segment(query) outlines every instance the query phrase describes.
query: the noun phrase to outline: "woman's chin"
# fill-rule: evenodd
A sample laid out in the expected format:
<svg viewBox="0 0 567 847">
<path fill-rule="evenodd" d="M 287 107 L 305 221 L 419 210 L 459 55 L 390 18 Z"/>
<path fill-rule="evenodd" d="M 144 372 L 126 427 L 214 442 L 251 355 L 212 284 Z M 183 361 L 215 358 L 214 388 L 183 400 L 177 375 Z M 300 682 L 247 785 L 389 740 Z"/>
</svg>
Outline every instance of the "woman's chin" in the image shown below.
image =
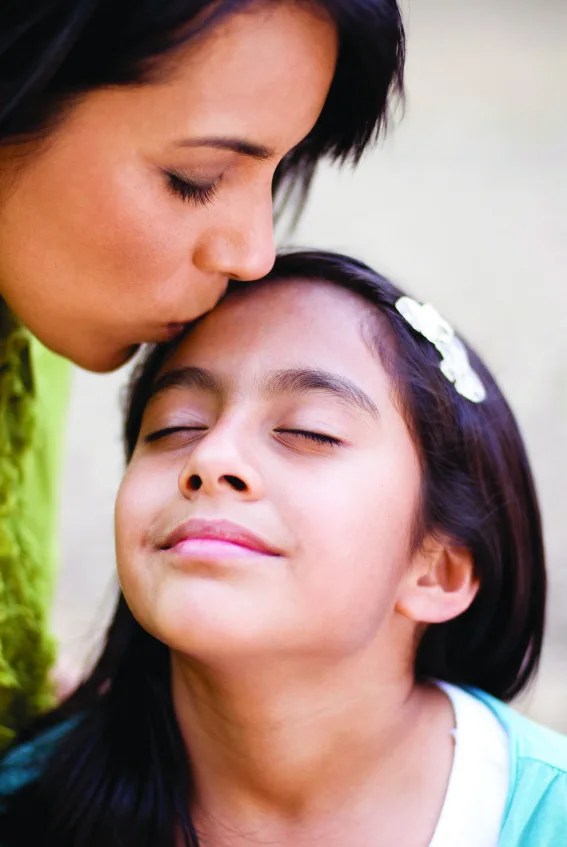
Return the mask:
<svg viewBox="0 0 567 847">
<path fill-rule="evenodd" d="M 135 344 L 120 348 L 112 351 L 93 350 L 92 352 L 86 351 L 83 353 L 68 356 L 75 365 L 85 370 L 96 373 L 108 373 L 117 370 L 133 358 L 140 348 L 140 344 Z"/>
</svg>

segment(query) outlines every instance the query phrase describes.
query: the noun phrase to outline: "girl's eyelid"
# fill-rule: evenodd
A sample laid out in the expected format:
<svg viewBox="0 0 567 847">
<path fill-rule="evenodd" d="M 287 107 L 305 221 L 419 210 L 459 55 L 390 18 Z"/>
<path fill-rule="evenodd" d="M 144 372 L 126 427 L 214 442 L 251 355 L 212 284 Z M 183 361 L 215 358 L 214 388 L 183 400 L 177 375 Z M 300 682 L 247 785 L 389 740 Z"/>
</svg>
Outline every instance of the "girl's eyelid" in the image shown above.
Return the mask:
<svg viewBox="0 0 567 847">
<path fill-rule="evenodd" d="M 210 428 L 205 424 L 198 423 L 190 424 L 183 424 L 172 424 L 164 426 L 148 428 L 148 431 L 141 437 L 144 443 L 149 444 L 166 437 L 181 432 L 189 432 L 193 433 L 206 431 Z"/>
<path fill-rule="evenodd" d="M 274 432 L 285 435 L 294 435 L 314 442 L 331 446 L 345 446 L 348 442 L 340 437 L 316 430 L 303 427 L 277 427 Z"/>
</svg>

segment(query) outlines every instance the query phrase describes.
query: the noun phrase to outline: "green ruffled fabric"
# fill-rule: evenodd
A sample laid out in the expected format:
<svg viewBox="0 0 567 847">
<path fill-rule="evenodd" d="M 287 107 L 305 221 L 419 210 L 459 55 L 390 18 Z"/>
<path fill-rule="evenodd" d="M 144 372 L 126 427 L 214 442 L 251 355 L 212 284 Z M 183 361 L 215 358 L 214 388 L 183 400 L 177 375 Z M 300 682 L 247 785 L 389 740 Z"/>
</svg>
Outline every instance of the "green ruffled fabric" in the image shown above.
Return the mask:
<svg viewBox="0 0 567 847">
<path fill-rule="evenodd" d="M 54 642 L 49 633 L 49 610 L 55 573 L 57 509 L 56 484 L 69 382 L 69 364 L 44 348 L 14 317 L 0 299 L 0 750 L 33 717 L 53 702 L 48 676 L 54 657 Z"/>
</svg>

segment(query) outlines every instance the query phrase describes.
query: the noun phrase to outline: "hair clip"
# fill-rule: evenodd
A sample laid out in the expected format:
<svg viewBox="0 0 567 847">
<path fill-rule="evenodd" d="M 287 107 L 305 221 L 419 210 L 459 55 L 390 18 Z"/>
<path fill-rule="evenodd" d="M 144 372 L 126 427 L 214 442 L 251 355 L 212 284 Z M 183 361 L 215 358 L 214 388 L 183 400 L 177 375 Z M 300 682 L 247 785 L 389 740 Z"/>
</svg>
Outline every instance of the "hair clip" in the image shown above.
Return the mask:
<svg viewBox="0 0 567 847">
<path fill-rule="evenodd" d="M 462 341 L 456 336 L 452 327 L 430 304 L 421 304 L 417 301 L 407 296 L 401 296 L 395 304 L 397 310 L 414 330 L 426 338 L 436 349 L 441 355 L 440 369 L 446 378 L 454 385 L 457 392 L 464 397 L 474 403 L 481 403 L 486 397 L 486 390 L 479 376 L 471 367 L 467 351 Z"/>
</svg>

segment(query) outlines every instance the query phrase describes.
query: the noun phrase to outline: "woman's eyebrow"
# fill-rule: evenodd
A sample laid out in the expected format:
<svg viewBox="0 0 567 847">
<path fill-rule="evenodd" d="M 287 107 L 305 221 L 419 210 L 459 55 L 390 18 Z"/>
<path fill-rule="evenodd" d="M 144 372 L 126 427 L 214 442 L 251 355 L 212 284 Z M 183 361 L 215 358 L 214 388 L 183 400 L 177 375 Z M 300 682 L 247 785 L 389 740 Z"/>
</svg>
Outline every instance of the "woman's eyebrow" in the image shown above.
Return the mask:
<svg viewBox="0 0 567 847">
<path fill-rule="evenodd" d="M 183 139 L 177 142 L 176 146 L 185 147 L 208 147 L 216 149 L 227 150 L 233 152 L 259 160 L 266 160 L 275 157 L 275 151 L 272 149 L 263 145 L 257 144 L 244 139 L 220 136 L 213 136 L 211 137 L 203 137 Z"/>
<path fill-rule="evenodd" d="M 380 417 L 378 408 L 372 399 L 359 387 L 349 379 L 321 369 L 288 369 L 275 372 L 268 379 L 266 383 L 266 390 L 268 394 L 285 393 L 305 394 L 315 392 L 322 392 L 336 397 L 346 404 L 353 406 L 376 419 Z"/>
</svg>

